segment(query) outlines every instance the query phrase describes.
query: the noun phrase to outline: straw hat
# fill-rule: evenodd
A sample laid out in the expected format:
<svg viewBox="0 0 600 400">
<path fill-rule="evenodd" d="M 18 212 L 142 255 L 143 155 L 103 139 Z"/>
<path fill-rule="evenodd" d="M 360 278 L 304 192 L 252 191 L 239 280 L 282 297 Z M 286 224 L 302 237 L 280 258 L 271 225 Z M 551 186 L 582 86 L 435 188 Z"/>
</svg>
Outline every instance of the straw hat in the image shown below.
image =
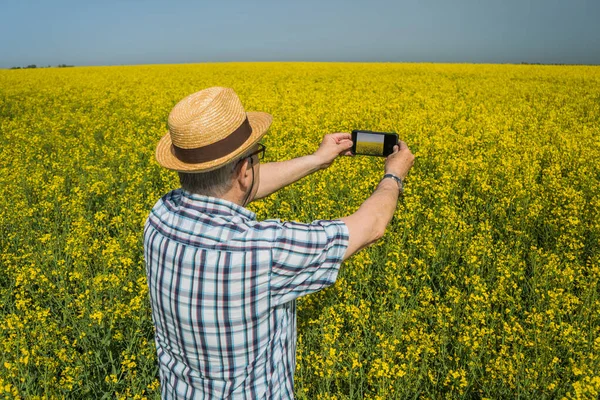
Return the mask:
<svg viewBox="0 0 600 400">
<path fill-rule="evenodd" d="M 161 138 L 156 149 L 156 159 L 161 166 L 173 170 L 183 172 L 205 172 L 216 169 L 226 164 L 256 144 L 267 131 L 272 121 L 272 116 L 264 112 L 246 112 L 234 89 L 221 87 L 211 87 L 189 95 L 174 106 L 168 117 L 168 133 Z"/>
</svg>

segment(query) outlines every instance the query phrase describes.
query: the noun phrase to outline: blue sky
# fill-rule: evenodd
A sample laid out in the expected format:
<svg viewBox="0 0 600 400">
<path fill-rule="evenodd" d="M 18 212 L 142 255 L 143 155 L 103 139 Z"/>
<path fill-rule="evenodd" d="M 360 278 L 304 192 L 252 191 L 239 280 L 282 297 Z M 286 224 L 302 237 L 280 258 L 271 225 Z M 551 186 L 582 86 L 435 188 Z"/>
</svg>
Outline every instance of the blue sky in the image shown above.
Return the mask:
<svg viewBox="0 0 600 400">
<path fill-rule="evenodd" d="M 600 0 L 454 0 L 387 1 L 379 0 L 228 1 L 78 0 L 35 1 L 25 0 L 0 0 L 0 68 L 33 64 L 41 66 L 62 64 L 87 65 L 113 65 L 242 61 L 342 61 L 397 62 L 541 63 L 600 64 Z"/>
</svg>

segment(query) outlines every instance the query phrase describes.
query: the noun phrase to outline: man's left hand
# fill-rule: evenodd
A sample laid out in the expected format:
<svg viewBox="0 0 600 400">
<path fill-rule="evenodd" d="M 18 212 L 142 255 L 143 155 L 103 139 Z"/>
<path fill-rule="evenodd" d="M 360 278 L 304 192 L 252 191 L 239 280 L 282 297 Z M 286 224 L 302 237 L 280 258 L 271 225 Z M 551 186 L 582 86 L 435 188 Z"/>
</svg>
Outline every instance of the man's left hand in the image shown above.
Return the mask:
<svg viewBox="0 0 600 400">
<path fill-rule="evenodd" d="M 332 133 L 324 136 L 324 138 L 318 150 L 314 154 L 319 161 L 321 169 L 328 168 L 338 155 L 343 155 L 352 156 L 351 149 L 352 146 L 351 133 Z"/>
</svg>

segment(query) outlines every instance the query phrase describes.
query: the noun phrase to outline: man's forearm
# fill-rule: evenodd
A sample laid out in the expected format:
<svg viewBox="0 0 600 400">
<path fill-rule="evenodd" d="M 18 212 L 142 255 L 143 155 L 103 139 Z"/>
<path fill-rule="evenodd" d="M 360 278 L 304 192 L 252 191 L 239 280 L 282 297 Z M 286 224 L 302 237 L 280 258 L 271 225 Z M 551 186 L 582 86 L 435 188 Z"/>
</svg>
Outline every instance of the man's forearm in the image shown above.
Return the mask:
<svg viewBox="0 0 600 400">
<path fill-rule="evenodd" d="M 389 223 L 394 215 L 400 190 L 396 182 L 389 179 L 384 179 L 379 184 L 377 188 L 369 198 L 365 200 L 356 212 L 346 217 L 340 218 L 346 225 L 350 234 L 348 247 L 343 257 L 343 261 L 347 259 L 357 252 L 382 238 Z"/>
<path fill-rule="evenodd" d="M 395 212 L 397 206 L 398 198 L 400 191 L 396 182 L 390 179 L 383 179 L 378 185 L 376 189 L 370 197 L 364 201 L 357 212 L 366 213 L 372 220 L 378 238 L 382 237 Z"/>
<path fill-rule="evenodd" d="M 260 182 L 255 199 L 263 198 L 288 185 L 295 182 L 311 173 L 315 172 L 321 168 L 321 164 L 313 154 L 279 162 L 273 162 L 260 165 Z"/>
</svg>

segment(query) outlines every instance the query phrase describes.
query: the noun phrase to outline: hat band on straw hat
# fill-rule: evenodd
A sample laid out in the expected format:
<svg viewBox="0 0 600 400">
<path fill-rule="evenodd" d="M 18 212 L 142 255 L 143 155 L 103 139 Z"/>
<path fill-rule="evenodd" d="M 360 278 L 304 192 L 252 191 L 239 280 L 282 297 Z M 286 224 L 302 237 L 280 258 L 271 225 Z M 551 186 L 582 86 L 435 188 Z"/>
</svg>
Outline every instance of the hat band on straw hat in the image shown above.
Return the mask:
<svg viewBox="0 0 600 400">
<path fill-rule="evenodd" d="M 252 128 L 247 117 L 243 123 L 234 131 L 226 137 L 214 143 L 202 147 L 190 149 L 181 148 L 172 143 L 171 152 L 180 160 L 187 163 L 199 163 L 216 160 L 229 154 L 240 147 L 252 134 Z"/>
</svg>

